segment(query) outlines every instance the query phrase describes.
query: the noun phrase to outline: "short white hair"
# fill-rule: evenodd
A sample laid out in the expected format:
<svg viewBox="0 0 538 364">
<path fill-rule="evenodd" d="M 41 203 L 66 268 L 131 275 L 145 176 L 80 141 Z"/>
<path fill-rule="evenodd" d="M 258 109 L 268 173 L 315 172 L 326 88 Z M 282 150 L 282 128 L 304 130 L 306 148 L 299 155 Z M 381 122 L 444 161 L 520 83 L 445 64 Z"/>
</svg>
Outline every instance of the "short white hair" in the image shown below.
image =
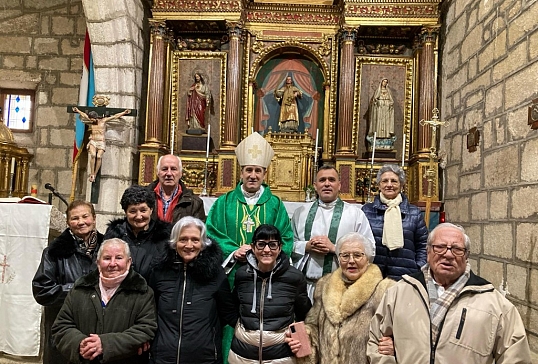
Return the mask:
<svg viewBox="0 0 538 364">
<path fill-rule="evenodd" d="M 131 258 L 131 254 L 129 244 L 125 241 L 119 238 L 112 238 L 110 239 L 104 240 L 100 246 L 97 255 L 97 260 L 100 260 L 102 256 L 104 249 L 105 246 L 110 245 L 118 245 L 123 246 L 125 255 L 127 258 Z"/>
<path fill-rule="evenodd" d="M 335 246 L 335 253 L 338 258 L 341 248 L 344 243 L 349 242 L 357 242 L 361 244 L 364 250 L 364 252 L 369 262 L 372 262 L 374 257 L 374 248 L 369 240 L 361 234 L 357 232 L 353 232 L 346 234 L 337 240 Z"/>
<path fill-rule="evenodd" d="M 182 171 L 182 162 L 179 156 L 178 156 L 171 154 L 161 156 L 158 160 L 157 167 L 157 171 L 161 170 L 160 169 L 161 162 L 163 158 L 170 155 L 176 157 L 178 161 L 179 167 L 179 171 Z"/>
</svg>

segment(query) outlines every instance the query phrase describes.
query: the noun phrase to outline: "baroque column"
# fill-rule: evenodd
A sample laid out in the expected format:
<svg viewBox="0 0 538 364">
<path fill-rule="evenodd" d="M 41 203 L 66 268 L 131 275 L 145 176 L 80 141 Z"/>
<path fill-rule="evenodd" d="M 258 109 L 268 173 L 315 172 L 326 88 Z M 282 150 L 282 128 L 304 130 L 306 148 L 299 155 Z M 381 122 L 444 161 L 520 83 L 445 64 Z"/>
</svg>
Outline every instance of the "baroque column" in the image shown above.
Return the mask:
<svg viewBox="0 0 538 364">
<path fill-rule="evenodd" d="M 342 26 L 340 32 L 341 55 L 340 64 L 339 89 L 338 122 L 338 141 L 336 154 L 353 154 L 352 144 L 353 118 L 353 97 L 355 78 L 354 44 L 356 35 L 356 28 L 348 26 Z"/>
<path fill-rule="evenodd" d="M 233 149 L 238 143 L 238 124 L 240 104 L 240 86 L 241 82 L 240 73 L 240 52 L 242 32 L 242 22 L 239 21 L 235 22 L 227 21 L 227 25 L 229 33 L 229 48 L 227 65 L 226 86 L 226 105 L 224 125 L 224 140 L 222 144 L 222 149 Z"/>
<path fill-rule="evenodd" d="M 423 27 L 420 37 L 419 70 L 419 101 L 418 120 L 431 120 L 432 114 L 432 110 L 436 107 L 437 83 L 436 74 L 437 76 L 437 38 L 440 26 Z M 418 144 L 417 153 L 428 153 L 432 140 L 432 129 L 427 125 L 423 126 L 419 124 L 418 135 Z"/>
<path fill-rule="evenodd" d="M 151 39 L 150 58 L 149 81 L 147 104 L 147 112 L 145 134 L 145 145 L 151 145 L 156 144 L 160 146 L 162 136 L 163 114 L 164 104 L 165 86 L 166 82 L 165 77 L 166 71 L 167 47 L 166 43 L 167 30 L 165 21 L 159 20 L 150 20 Z"/>
</svg>

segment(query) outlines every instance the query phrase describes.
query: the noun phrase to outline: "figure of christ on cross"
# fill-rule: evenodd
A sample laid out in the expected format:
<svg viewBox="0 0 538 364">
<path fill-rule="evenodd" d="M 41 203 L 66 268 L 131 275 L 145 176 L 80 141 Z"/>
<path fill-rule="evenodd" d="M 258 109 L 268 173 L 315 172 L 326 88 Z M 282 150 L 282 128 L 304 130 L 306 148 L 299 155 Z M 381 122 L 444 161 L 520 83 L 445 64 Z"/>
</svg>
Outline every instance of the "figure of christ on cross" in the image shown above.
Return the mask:
<svg viewBox="0 0 538 364">
<path fill-rule="evenodd" d="M 122 112 L 106 117 L 100 117 L 98 113 L 94 111 L 91 111 L 87 114 L 75 107 L 71 109 L 80 115 L 81 120 L 86 124 L 91 125 L 91 133 L 87 147 L 90 158 L 90 164 L 91 168 L 89 177 L 89 181 L 93 183 L 102 163 L 102 156 L 105 151 L 106 146 L 105 141 L 106 124 L 108 121 L 117 119 L 127 114 L 130 114 L 131 110 L 127 109 Z"/>
</svg>

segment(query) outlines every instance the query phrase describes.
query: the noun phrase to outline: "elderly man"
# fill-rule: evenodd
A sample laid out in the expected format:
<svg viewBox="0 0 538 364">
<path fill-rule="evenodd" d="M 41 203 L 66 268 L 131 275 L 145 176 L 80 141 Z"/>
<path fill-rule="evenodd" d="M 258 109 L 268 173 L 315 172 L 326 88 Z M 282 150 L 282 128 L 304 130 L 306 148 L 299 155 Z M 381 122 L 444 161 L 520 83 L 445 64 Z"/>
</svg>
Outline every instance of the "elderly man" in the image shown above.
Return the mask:
<svg viewBox="0 0 538 364">
<path fill-rule="evenodd" d="M 188 189 L 181 180 L 182 174 L 182 163 L 180 158 L 174 155 L 171 154 L 160 157 L 157 164 L 157 173 L 158 179 L 147 187 L 156 194 L 156 207 L 153 212 L 153 217 L 167 222 L 174 223 L 183 217 L 188 216 L 192 216 L 200 219 L 204 221 L 206 216 L 203 202 L 198 196 L 194 195 L 192 190 Z"/>
<path fill-rule="evenodd" d="M 427 264 L 418 272 L 411 275 L 404 275 L 398 283 L 387 291 L 371 321 L 370 336 L 367 352 L 372 363 L 396 363 L 411 364 L 420 363 L 531 364 L 530 351 L 523 323 L 517 309 L 487 281 L 472 272 L 468 260 L 470 249 L 470 240 L 462 227 L 448 223 L 444 223 L 437 226 L 429 235 L 427 245 Z M 393 337 L 395 356 L 384 355 L 385 348 L 380 338 L 384 335 Z"/>
<path fill-rule="evenodd" d="M 325 165 L 318 170 L 314 186 L 318 195 L 318 200 L 295 210 L 292 220 L 292 226 L 294 234 L 294 250 L 292 256 L 296 267 L 305 273 L 307 280 L 309 297 L 312 301 L 316 281 L 324 275 L 330 273 L 338 268 L 338 262 L 335 255 L 335 243 L 340 237 L 352 232 L 357 232 L 367 238 L 375 253 L 375 241 L 367 218 L 358 205 L 353 205 L 342 201 L 339 196 L 341 185 L 337 170 L 333 166 Z"/>
</svg>

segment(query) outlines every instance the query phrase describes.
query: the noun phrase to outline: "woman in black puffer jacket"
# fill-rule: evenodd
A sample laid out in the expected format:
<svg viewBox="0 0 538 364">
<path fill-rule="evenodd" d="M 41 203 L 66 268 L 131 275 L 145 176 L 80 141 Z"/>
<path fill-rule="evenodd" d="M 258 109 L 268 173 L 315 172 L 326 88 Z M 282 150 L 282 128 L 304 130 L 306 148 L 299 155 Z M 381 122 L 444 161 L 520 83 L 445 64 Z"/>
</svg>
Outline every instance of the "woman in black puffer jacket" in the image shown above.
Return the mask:
<svg viewBox="0 0 538 364">
<path fill-rule="evenodd" d="M 221 265 L 222 259 L 222 252 L 219 246 L 207 238 L 205 225 L 201 220 L 188 216 L 179 220 L 173 228 L 166 260 L 151 273 L 149 283 L 154 291 L 158 315 L 158 329 L 152 346 L 150 363 L 159 364 L 188 363 L 222 363 L 222 327 L 226 324 L 234 326 L 237 320 L 237 306 L 232 296 L 227 278 Z"/>
<path fill-rule="evenodd" d="M 419 208 L 410 204 L 407 197 L 400 191 L 405 184 L 405 173 L 399 166 L 390 164 L 382 166 L 377 175 L 377 182 L 379 186 L 379 194 L 372 203 L 365 204 L 362 209 L 369 221 L 376 243 L 376 254 L 373 262 L 379 266 L 384 278 L 388 277 L 397 280 L 401 279 L 402 275 L 417 272 L 426 262 L 426 248 L 428 232 L 423 217 Z"/>
<path fill-rule="evenodd" d="M 264 224 L 259 226 L 253 234 L 252 249 L 247 252 L 247 263 L 236 271 L 234 292 L 239 302 L 240 322 L 236 325 L 235 332 L 228 358 L 229 364 L 244 363 L 245 359 L 262 363 L 270 363 L 275 360 L 282 364 L 295 363 L 295 357 L 285 339 L 285 333 L 289 325 L 295 321 L 303 321 L 312 305 L 307 295 L 306 280 L 303 274 L 289 263 L 289 257 L 281 251 L 282 243 L 280 233 L 276 227 Z"/>
<path fill-rule="evenodd" d="M 131 251 L 133 269 L 148 280 L 151 269 L 163 261 L 165 257 L 167 248 L 167 243 L 170 237 L 171 225 L 158 219 L 154 221 L 151 217 L 155 205 L 155 194 L 142 186 L 134 185 L 125 190 L 122 196 L 120 203 L 127 217 L 121 219 L 117 219 L 110 222 L 104 237 L 105 240 L 116 238 L 122 239 L 128 243 Z"/>
</svg>

